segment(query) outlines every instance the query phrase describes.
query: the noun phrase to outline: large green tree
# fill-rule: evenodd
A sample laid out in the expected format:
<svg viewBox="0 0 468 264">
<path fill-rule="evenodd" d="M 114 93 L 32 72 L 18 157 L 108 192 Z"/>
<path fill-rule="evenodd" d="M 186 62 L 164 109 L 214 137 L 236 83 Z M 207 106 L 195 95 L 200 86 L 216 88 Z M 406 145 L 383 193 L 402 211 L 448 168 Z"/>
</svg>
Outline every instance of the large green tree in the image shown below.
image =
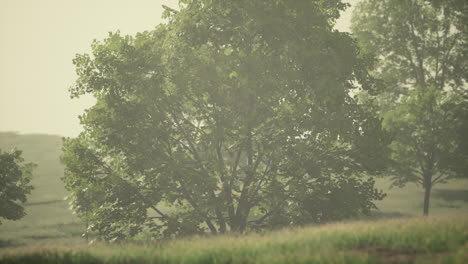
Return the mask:
<svg viewBox="0 0 468 264">
<path fill-rule="evenodd" d="M 155 30 L 138 34 L 134 37 L 111 34 L 104 41 L 92 43 L 93 54 L 78 55 L 74 61 L 79 77 L 71 92 L 74 97 L 88 93 L 97 97 L 97 103 L 80 118 L 85 130 L 78 138 L 65 140 L 62 160 L 66 166 L 65 182 L 72 194 L 75 210 L 91 223 L 90 227 L 108 239 L 116 239 L 132 236 L 146 228 L 169 235 L 202 232 L 206 228 L 212 233 L 231 231 L 238 232 L 263 225 L 274 226 L 324 221 L 368 213 L 374 207 L 373 200 L 382 198 L 382 194 L 374 188 L 373 181 L 359 178 L 360 172 L 378 173 L 383 167 L 382 157 L 387 140 L 381 129 L 381 121 L 373 115 L 372 110 L 359 104 L 349 91 L 359 88 L 375 92 L 376 87 L 367 75 L 367 65 L 349 34 L 334 31 L 332 25 L 345 5 L 338 1 L 242 1 L 200 0 L 196 1 L 181 1 L 180 12 L 166 8 L 168 23 L 157 26 Z"/>
<path fill-rule="evenodd" d="M 8 220 L 17 220 L 23 217 L 25 214 L 24 207 L 20 204 L 26 202 L 27 198 L 26 195 L 30 193 L 33 187 L 29 185 L 32 175 L 32 170 L 35 165 L 33 163 L 23 164 L 21 163 L 25 160 L 21 157 L 21 151 L 17 150 L 9 152 L 5 152 L 0 149 L 0 218 L 4 218 Z"/>
<path fill-rule="evenodd" d="M 468 63 L 468 17 L 466 1 L 450 0 L 446 1 L 428 0 L 393 1 L 389 0 L 362 0 L 355 8 L 352 20 L 352 30 L 362 48 L 366 51 L 367 55 L 374 56 L 374 76 L 383 80 L 388 88 L 376 97 L 380 105 L 379 111 L 385 118 L 386 128 L 394 133 L 396 139 L 392 145 L 393 153 L 393 169 L 395 184 L 402 186 L 407 182 L 417 182 L 425 189 L 423 215 L 428 215 L 430 193 L 433 185 L 453 176 L 464 176 L 467 172 L 462 169 L 468 163 L 465 131 L 467 119 L 465 113 L 467 100 L 463 95 L 467 93 Z"/>
</svg>

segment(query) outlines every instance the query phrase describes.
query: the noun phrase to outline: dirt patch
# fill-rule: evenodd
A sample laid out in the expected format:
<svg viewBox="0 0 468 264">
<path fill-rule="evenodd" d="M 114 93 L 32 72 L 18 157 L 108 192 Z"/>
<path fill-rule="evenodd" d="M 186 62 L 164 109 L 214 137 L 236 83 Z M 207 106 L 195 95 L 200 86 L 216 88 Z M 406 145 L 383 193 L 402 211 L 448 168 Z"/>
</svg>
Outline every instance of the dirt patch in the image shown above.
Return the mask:
<svg viewBox="0 0 468 264">
<path fill-rule="evenodd" d="M 383 248 L 372 248 L 367 250 L 370 255 L 375 256 L 380 259 L 386 263 L 410 263 L 414 262 L 417 257 L 422 255 L 424 254 L 423 252 L 411 251 L 401 251 L 391 250 Z"/>
</svg>

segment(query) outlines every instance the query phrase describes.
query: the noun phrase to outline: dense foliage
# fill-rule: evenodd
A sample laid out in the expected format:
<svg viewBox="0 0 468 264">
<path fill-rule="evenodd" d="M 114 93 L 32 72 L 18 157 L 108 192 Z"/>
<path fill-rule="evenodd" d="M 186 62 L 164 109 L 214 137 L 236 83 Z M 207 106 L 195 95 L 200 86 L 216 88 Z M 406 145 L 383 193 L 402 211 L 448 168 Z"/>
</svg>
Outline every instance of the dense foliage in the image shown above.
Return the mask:
<svg viewBox="0 0 468 264">
<path fill-rule="evenodd" d="M 395 185 L 403 185 L 408 182 L 419 183 L 425 190 L 423 213 L 428 215 L 430 193 L 433 185 L 455 176 L 467 176 L 468 152 L 466 133 L 468 125 L 467 111 L 468 97 L 467 83 L 468 75 L 468 17 L 466 1 L 452 0 L 446 1 L 428 0 L 395 1 L 385 0 L 364 0 L 357 5 L 354 12 L 352 29 L 362 48 L 369 54 L 374 56 L 375 69 L 372 75 L 383 80 L 388 87 L 376 97 L 387 128 L 396 137 L 392 145 L 392 172 Z"/>
<path fill-rule="evenodd" d="M 201 233 L 207 229 L 212 233 L 231 231 L 242 232 L 249 228 L 281 226 L 340 219 L 358 214 L 367 214 L 376 206 L 371 202 L 382 198 L 383 194 L 374 188 L 373 181 L 360 178 L 363 172 L 379 173 L 383 167 L 388 136 L 381 130 L 381 120 L 375 117 L 371 108 L 360 105 L 350 91 L 362 89 L 374 94 L 377 88 L 367 74 L 367 65 L 349 34 L 333 31 L 333 23 L 346 5 L 338 1 L 244 1 L 199 0 L 180 2 L 180 12 L 167 8 L 165 13 L 168 23 L 157 26 L 153 31 L 140 33 L 133 37 L 112 33 L 105 41 L 92 43 L 93 54 L 78 55 L 74 61 L 79 77 L 71 92 L 74 97 L 88 93 L 97 97 L 97 103 L 80 118 L 86 130 L 76 138 L 65 140 L 62 160 L 66 167 L 64 179 L 77 213 L 91 223 L 90 227 L 106 239 L 120 239 L 134 235 L 144 230 L 170 235 Z"/>
<path fill-rule="evenodd" d="M 5 152 L 0 149 L 0 218 L 4 218 L 8 220 L 17 220 L 21 218 L 25 215 L 24 209 L 20 203 L 25 203 L 27 199 L 26 195 L 30 193 L 33 187 L 29 185 L 32 175 L 32 171 L 34 164 L 30 163 L 26 164 L 22 164 L 23 160 L 20 150 L 14 150 L 10 152 Z"/>
</svg>

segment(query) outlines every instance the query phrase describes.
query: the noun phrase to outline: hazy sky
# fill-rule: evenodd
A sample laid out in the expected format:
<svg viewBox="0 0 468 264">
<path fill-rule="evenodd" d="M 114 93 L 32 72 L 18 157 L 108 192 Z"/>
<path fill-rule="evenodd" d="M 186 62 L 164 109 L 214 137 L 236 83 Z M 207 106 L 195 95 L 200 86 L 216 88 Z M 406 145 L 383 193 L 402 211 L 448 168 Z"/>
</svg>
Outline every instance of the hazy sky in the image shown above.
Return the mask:
<svg viewBox="0 0 468 264">
<path fill-rule="evenodd" d="M 20 0 L 0 0 L 0 131 L 16 131 L 22 133 L 43 133 L 67 136 L 76 136 L 82 130 L 77 116 L 94 103 L 92 97 L 83 97 L 79 99 L 70 99 L 68 89 L 73 83 L 76 77 L 72 60 L 76 53 L 90 52 L 90 45 L 93 39 L 104 39 L 108 32 L 119 30 L 125 35 L 151 29 L 161 22 L 162 4 L 172 7 L 177 7 L 177 0 Z M 338 21 L 337 29 L 348 31 L 351 10 L 347 10 Z"/>
</svg>

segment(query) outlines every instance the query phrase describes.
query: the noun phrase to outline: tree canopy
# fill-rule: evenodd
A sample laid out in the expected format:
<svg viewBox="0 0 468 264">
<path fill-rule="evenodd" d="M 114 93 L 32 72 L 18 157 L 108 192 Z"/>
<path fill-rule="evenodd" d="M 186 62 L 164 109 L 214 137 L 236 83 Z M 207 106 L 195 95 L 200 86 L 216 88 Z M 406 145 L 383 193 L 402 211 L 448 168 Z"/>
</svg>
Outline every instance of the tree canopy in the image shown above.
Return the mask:
<svg viewBox="0 0 468 264">
<path fill-rule="evenodd" d="M 466 11 L 467 6 L 466 1 L 439 1 L 413 0 L 409 1 L 371 0 L 366 0 L 358 3 L 354 11 L 352 22 L 352 32 L 357 38 L 361 46 L 367 52 L 375 55 L 377 59 L 375 66 L 374 76 L 386 80 L 387 86 L 385 101 L 390 104 L 397 102 L 400 95 L 417 86 L 425 87 L 432 86 L 440 89 L 461 90 L 466 89 L 465 85 L 468 77 L 468 30 L 467 26 L 468 17 Z"/>
<path fill-rule="evenodd" d="M 334 22 L 346 5 L 338 1 L 242 1 L 201 0 L 197 1 L 180 1 L 180 11 L 166 8 L 167 24 L 161 24 L 151 31 L 139 33 L 134 37 L 111 33 L 107 39 L 92 44 L 92 54 L 79 54 L 74 60 L 79 78 L 71 90 L 73 96 L 92 93 L 98 101 L 80 117 L 85 129 L 77 138 L 65 140 L 62 160 L 66 166 L 65 182 L 72 195 L 75 211 L 92 223 L 90 227 L 107 239 L 120 239 L 148 230 L 170 235 L 200 233 L 206 229 L 213 233 L 231 231 L 238 232 L 265 225 L 270 227 L 340 219 L 369 212 L 374 207 L 373 200 L 382 199 L 383 194 L 375 189 L 373 179 L 365 180 L 358 176 L 363 172 L 379 173 L 384 167 L 385 147 L 389 142 L 381 127 L 381 120 L 374 115 L 373 110 L 360 104 L 350 92 L 359 88 L 374 93 L 377 88 L 367 73 L 368 62 L 362 58 L 354 41 L 348 34 L 333 30 Z"/>
<path fill-rule="evenodd" d="M 5 152 L 0 149 L 0 217 L 9 220 L 17 220 L 21 218 L 26 214 L 21 204 L 26 202 L 27 198 L 26 195 L 30 193 L 33 187 L 29 185 L 32 175 L 32 170 L 35 165 L 32 163 L 22 164 L 23 160 L 20 150 L 14 150 L 10 152 Z"/>
</svg>

